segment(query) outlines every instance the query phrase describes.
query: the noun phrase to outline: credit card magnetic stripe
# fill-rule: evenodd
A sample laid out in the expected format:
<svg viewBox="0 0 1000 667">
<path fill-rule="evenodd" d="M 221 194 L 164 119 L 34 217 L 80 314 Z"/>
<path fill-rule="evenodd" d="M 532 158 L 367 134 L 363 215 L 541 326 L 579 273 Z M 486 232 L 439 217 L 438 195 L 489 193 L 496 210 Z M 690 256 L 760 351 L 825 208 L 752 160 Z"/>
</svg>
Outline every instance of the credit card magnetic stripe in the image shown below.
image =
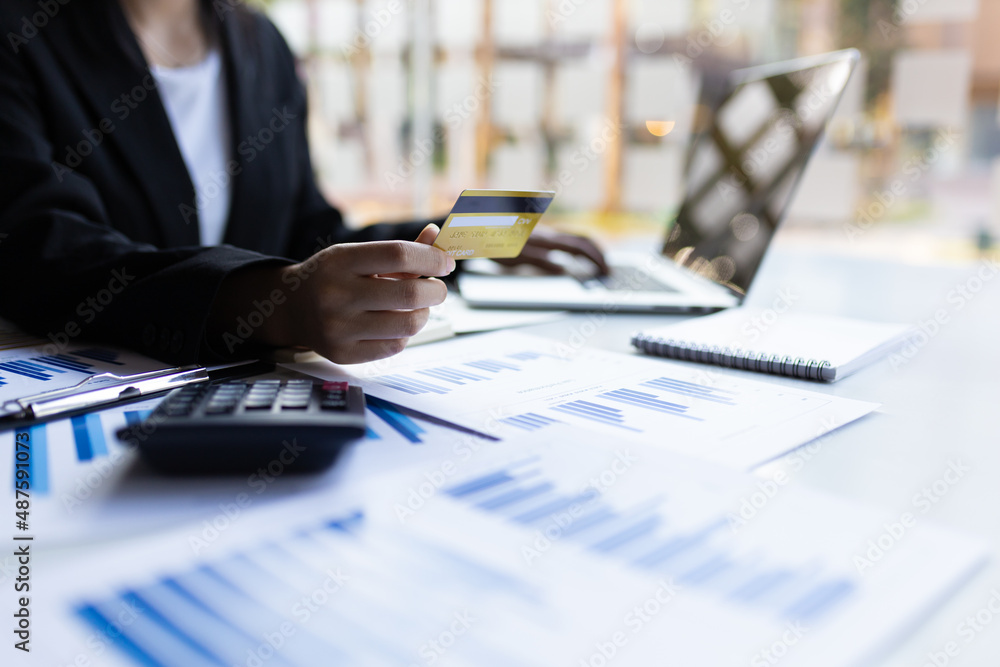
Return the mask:
<svg viewBox="0 0 1000 667">
<path fill-rule="evenodd" d="M 470 196 L 464 193 L 453 206 L 451 214 L 499 213 L 544 213 L 552 201 L 552 197 L 496 196 Z"/>
</svg>

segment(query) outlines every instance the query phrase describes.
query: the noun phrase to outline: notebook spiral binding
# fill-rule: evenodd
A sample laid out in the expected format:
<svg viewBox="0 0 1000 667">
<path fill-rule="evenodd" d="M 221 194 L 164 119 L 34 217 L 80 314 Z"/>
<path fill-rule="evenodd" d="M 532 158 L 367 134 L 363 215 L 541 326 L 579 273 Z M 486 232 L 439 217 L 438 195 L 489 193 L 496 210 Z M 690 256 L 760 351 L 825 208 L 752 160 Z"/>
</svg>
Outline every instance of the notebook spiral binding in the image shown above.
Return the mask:
<svg viewBox="0 0 1000 667">
<path fill-rule="evenodd" d="M 833 366 L 829 361 L 762 353 L 736 348 L 702 345 L 682 340 L 645 336 L 636 333 L 631 340 L 632 345 L 648 354 L 688 361 L 712 364 L 732 368 L 818 381 L 825 381 L 831 379 L 824 371 Z"/>
</svg>

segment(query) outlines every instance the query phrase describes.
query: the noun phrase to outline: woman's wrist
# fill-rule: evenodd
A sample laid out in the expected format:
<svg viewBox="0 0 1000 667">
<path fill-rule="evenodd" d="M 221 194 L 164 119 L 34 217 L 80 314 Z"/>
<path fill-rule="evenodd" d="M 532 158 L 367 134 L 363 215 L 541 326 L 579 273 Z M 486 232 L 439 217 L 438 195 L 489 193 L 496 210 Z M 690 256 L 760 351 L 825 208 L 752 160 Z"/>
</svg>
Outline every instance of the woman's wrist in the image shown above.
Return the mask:
<svg viewBox="0 0 1000 667">
<path fill-rule="evenodd" d="M 223 282 L 216 295 L 208 322 L 208 335 L 210 341 L 221 341 L 220 348 L 233 353 L 238 344 L 248 341 L 272 347 L 287 347 L 296 345 L 293 323 L 293 310 L 287 276 L 295 270 L 294 266 L 253 266 L 232 272 Z"/>
</svg>

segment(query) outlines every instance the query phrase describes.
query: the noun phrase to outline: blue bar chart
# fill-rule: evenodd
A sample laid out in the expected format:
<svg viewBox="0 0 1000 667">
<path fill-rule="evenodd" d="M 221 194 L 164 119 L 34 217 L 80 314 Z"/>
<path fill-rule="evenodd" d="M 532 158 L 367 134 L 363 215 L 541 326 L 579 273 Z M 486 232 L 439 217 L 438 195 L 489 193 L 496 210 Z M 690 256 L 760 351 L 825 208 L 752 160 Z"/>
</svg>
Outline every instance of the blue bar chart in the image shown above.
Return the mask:
<svg viewBox="0 0 1000 667">
<path fill-rule="evenodd" d="M 499 373 L 505 370 L 519 371 L 520 367 L 509 362 L 487 359 L 465 362 L 464 365 L 493 373 Z"/>
<path fill-rule="evenodd" d="M 758 557 L 738 557 L 730 545 L 732 533 L 724 516 L 719 516 L 694 529 L 678 529 L 672 526 L 669 504 L 665 501 L 650 501 L 631 507 L 614 507 L 593 489 L 583 493 L 564 493 L 554 480 L 548 479 L 543 462 L 528 461 L 508 467 L 487 471 L 444 490 L 449 497 L 482 511 L 499 515 L 506 520 L 544 533 L 551 539 L 564 539 L 579 543 L 592 552 L 626 562 L 632 567 L 672 578 L 682 585 L 711 588 L 730 602 L 764 609 L 782 619 L 813 621 L 830 612 L 856 589 L 856 584 L 842 576 L 824 573 L 816 567 L 790 567 Z"/>
<path fill-rule="evenodd" d="M 42 496 L 47 496 L 50 491 L 47 435 L 45 425 L 32 426 L 28 431 L 31 454 L 27 465 L 29 485 L 33 493 Z M 17 479 L 15 475 L 15 489 Z"/>
<path fill-rule="evenodd" d="M 85 374 L 90 374 L 94 364 L 82 360 L 77 357 L 66 354 L 51 355 L 38 357 L 34 360 L 43 363 L 51 367 L 60 368 L 70 371 L 74 371 Z"/>
<path fill-rule="evenodd" d="M 96 457 L 107 456 L 108 450 L 99 413 L 89 413 L 89 414 L 72 417 L 71 422 L 76 445 L 77 457 L 79 461 L 90 461 Z"/>
<path fill-rule="evenodd" d="M 649 387 L 706 401 L 727 405 L 736 405 L 735 397 L 739 394 L 733 391 L 715 388 L 666 377 L 662 377 L 644 382 L 642 386 Z"/>
<path fill-rule="evenodd" d="M 500 419 L 501 422 L 527 431 L 536 431 L 552 424 L 561 423 L 557 420 L 537 413 L 530 412 L 515 416 Z"/>
<path fill-rule="evenodd" d="M 369 411 L 391 427 L 400 435 L 412 444 L 419 444 L 423 442 L 422 434 L 426 432 L 416 421 L 399 410 L 397 406 L 387 401 L 373 397 L 367 397 L 367 404 Z M 372 435 L 379 437 L 372 431 L 368 432 Z"/>
<path fill-rule="evenodd" d="M 616 408 L 605 406 L 586 400 L 577 400 L 554 406 L 550 409 L 564 414 L 584 419 L 614 426 L 637 433 L 642 433 L 641 429 L 627 425 L 623 411 Z"/>
<path fill-rule="evenodd" d="M 420 370 L 417 373 L 428 376 L 435 379 L 458 385 L 464 385 L 470 382 L 477 382 L 487 379 L 486 377 L 468 372 L 445 367 L 440 368 Z"/>
<path fill-rule="evenodd" d="M 455 601 L 486 597 L 500 608 L 516 609 L 523 615 L 541 607 L 526 587 L 485 565 L 464 561 L 434 545 L 403 536 L 393 536 L 388 543 L 366 544 L 363 518 L 315 525 L 279 542 L 264 542 L 228 556 L 173 568 L 173 572 L 149 581 L 114 588 L 116 592 L 85 598 L 74 604 L 74 614 L 135 664 L 164 667 L 222 667 L 237 664 L 265 664 L 280 667 L 324 665 L 391 665 L 426 664 L 418 651 L 427 651 L 427 640 L 456 621 Z M 519 667 L 528 663 L 472 632 L 449 647 L 449 658 L 461 658 L 463 664 L 503 667 Z M 143 610 L 124 623 L 119 620 L 123 609 Z M 522 627 L 535 621 L 531 616 L 514 621 Z M 322 590 L 322 604 L 308 600 Z M 306 604 L 286 605 L 284 601 L 306 600 Z M 292 628 L 282 636 L 277 634 L 280 628 Z"/>
<path fill-rule="evenodd" d="M 523 370 L 522 366 L 509 361 L 487 358 L 464 361 L 461 365 L 493 375 L 486 375 L 446 366 L 436 366 L 414 370 L 412 375 L 399 373 L 384 375 L 371 379 L 375 383 L 410 395 L 431 394 L 448 394 L 455 388 L 492 379 L 498 374 L 506 372 L 517 372 Z M 523 351 L 504 355 L 522 362 L 527 362 L 553 356 L 530 351 Z"/>
<path fill-rule="evenodd" d="M 544 357 L 555 358 L 554 355 L 530 350 L 525 351 L 516 352 L 506 355 L 511 358 L 523 361 L 530 361 L 540 359 Z"/>
<path fill-rule="evenodd" d="M 56 462 L 51 461 L 52 451 L 51 443 L 53 431 L 66 432 L 62 425 L 68 423 L 75 463 L 81 466 L 78 474 L 85 474 L 87 465 L 108 456 L 112 448 L 121 446 L 112 440 L 110 445 L 106 434 L 126 425 L 138 424 L 150 414 L 151 409 L 128 409 L 124 410 L 112 410 L 75 416 L 68 420 L 44 423 L 29 427 L 28 431 L 31 453 L 28 468 L 33 493 L 42 497 L 49 496 L 53 490 L 51 475 Z"/>
<path fill-rule="evenodd" d="M 75 350 L 71 353 L 38 354 L 38 350 L 17 350 L 11 353 L 6 353 L 0 361 L 0 387 L 11 384 L 13 375 L 19 379 L 46 383 L 58 377 L 71 377 L 76 373 L 80 377 L 92 375 L 98 371 L 95 367 L 95 361 L 104 365 L 122 366 L 122 362 L 118 361 L 118 351 L 102 348 L 88 348 L 81 350 Z"/>
<path fill-rule="evenodd" d="M 118 361 L 119 353 L 115 350 L 100 348 L 87 348 L 75 350 L 73 354 L 78 357 L 82 357 L 99 361 L 106 364 L 117 365 L 124 365 L 123 362 Z"/>
<path fill-rule="evenodd" d="M 553 426 L 549 418 L 569 425 L 630 439 L 654 437 L 659 447 L 736 467 L 752 467 L 813 439 L 828 423 L 846 424 L 874 410 L 875 404 L 812 391 L 721 374 L 706 374 L 705 369 L 564 343 L 508 330 L 451 341 L 446 365 L 435 348 L 415 347 L 396 357 L 365 368 L 360 382 L 366 392 L 424 414 L 448 414 L 451 423 L 487 434 L 499 426 L 528 433 Z"/>
<path fill-rule="evenodd" d="M 63 484 L 73 485 L 78 478 L 86 475 L 97 462 L 124 446 L 112 434 L 120 428 L 138 424 L 152 412 L 151 403 L 145 403 L 142 409 L 115 409 L 75 416 L 67 420 L 55 421 L 32 426 L 28 430 L 31 452 L 28 468 L 33 493 L 40 497 L 51 496 L 57 485 L 51 479 L 54 469 L 73 470 L 71 479 L 61 479 Z M 411 445 L 421 445 L 425 440 L 426 430 L 418 421 L 403 413 L 396 405 L 378 398 L 368 397 L 368 423 L 377 420 L 391 428 L 391 432 L 401 437 Z M 62 449 L 64 459 L 67 453 L 73 460 L 52 461 L 53 449 L 51 444 L 55 432 L 72 440 L 72 449 Z M 369 427 L 367 434 L 367 440 L 381 440 L 383 436 Z M 12 467 L 12 489 L 16 487 L 16 468 Z M 16 452 L 11 451 L 10 462 L 13 467 Z"/>
<path fill-rule="evenodd" d="M 438 394 L 446 394 L 452 391 L 448 387 L 416 379 L 400 374 L 393 374 L 380 377 L 373 380 L 374 383 L 411 395 L 416 395 L 429 393 Z"/>
<path fill-rule="evenodd" d="M 685 414 L 689 408 L 687 406 L 661 400 L 657 395 L 628 389 L 620 389 L 598 394 L 599 397 L 609 400 L 659 412 L 680 416 L 689 419 L 702 420 L 702 419 Z"/>
<path fill-rule="evenodd" d="M 19 375 L 31 379 L 43 381 L 48 381 L 56 374 L 64 373 L 65 371 L 58 367 L 46 366 L 22 360 L 5 362 L 0 363 L 0 371 L 5 371 L 12 374 Z"/>
</svg>

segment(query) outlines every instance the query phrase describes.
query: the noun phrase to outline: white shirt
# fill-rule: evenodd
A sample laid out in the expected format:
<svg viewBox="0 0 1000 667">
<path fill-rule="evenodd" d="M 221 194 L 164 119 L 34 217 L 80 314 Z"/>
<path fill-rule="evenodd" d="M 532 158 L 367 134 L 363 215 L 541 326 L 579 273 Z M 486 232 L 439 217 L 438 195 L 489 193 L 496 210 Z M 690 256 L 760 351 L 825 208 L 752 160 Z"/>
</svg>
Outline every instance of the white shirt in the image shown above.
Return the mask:
<svg viewBox="0 0 1000 667">
<path fill-rule="evenodd" d="M 226 165 L 230 158 L 230 127 L 224 70 L 218 50 L 212 50 L 201 63 L 189 67 L 171 68 L 153 65 L 151 71 L 157 82 L 160 96 L 196 192 L 196 199 L 201 245 L 220 245 L 224 236 L 230 208 L 231 176 L 227 173 Z"/>
</svg>

